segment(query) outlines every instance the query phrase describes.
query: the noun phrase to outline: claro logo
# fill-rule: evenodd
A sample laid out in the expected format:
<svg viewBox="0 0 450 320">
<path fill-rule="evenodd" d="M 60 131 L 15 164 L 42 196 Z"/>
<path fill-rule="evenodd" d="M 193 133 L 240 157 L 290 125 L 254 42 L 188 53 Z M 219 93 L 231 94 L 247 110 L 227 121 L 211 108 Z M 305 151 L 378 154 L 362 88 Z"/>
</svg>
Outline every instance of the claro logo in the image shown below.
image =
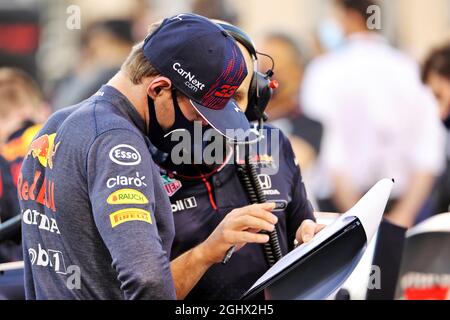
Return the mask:
<svg viewBox="0 0 450 320">
<path fill-rule="evenodd" d="M 129 145 L 123 144 L 121 144 L 114 147 L 110 150 L 109 156 L 112 161 L 117 164 L 122 165 L 128 166 L 135 165 L 139 164 L 141 161 L 141 156 L 139 152 L 133 147 Z"/>
<path fill-rule="evenodd" d="M 173 69 L 180 75 L 186 79 L 185 85 L 190 89 L 196 92 L 199 90 L 203 90 L 205 86 L 203 83 L 196 79 L 196 76 L 190 72 L 183 69 L 182 68 L 180 63 L 177 62 L 173 64 Z"/>
</svg>

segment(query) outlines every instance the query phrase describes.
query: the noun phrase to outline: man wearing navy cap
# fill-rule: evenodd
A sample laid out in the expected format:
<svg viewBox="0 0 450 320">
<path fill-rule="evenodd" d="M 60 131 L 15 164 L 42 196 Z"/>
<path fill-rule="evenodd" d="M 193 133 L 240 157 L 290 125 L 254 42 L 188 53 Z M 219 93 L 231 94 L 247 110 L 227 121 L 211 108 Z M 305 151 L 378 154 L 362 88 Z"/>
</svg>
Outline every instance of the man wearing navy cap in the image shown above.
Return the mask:
<svg viewBox="0 0 450 320">
<path fill-rule="evenodd" d="M 172 299 L 176 297 L 169 265 L 169 259 L 174 233 L 174 226 L 170 203 L 156 167 L 149 154 L 150 138 L 154 145 L 170 132 L 181 129 L 191 131 L 195 120 L 210 125 L 224 135 L 228 135 L 230 129 L 247 129 L 249 125 L 244 115 L 230 98 L 241 84 L 247 73 L 243 57 L 232 38 L 215 24 L 200 16 L 185 14 L 166 19 L 153 27 L 145 41 L 135 46 L 119 72 L 93 96 L 77 105 L 62 110 L 52 116 L 35 138 L 24 161 L 18 183 L 18 192 L 23 219 L 22 230 L 25 271 L 26 299 Z M 234 215 L 242 216 L 234 232 L 229 235 L 234 242 L 266 242 L 269 236 L 247 230 L 272 230 L 277 219 L 271 212 L 273 204 L 250 206 L 234 210 Z M 165 150 L 171 143 L 158 146 Z"/>
</svg>

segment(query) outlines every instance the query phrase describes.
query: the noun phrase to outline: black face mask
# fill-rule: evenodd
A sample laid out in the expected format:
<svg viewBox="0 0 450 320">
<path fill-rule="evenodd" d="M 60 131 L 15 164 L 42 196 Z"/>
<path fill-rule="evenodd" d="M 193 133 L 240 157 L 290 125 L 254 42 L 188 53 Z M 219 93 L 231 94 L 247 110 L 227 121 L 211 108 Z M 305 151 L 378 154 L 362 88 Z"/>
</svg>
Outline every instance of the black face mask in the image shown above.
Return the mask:
<svg viewBox="0 0 450 320">
<path fill-rule="evenodd" d="M 166 129 L 162 128 L 157 120 L 155 106 L 153 100 L 148 96 L 148 106 L 150 115 L 149 126 L 149 138 L 153 145 L 161 151 L 170 154 L 172 150 L 180 141 L 172 141 L 170 133 L 175 130 L 180 129 L 188 131 L 191 135 L 192 138 L 194 134 L 194 122 L 190 121 L 185 117 L 180 108 L 178 102 L 176 92 L 175 90 L 172 90 L 172 99 L 174 107 L 175 115 L 175 120 L 173 124 L 170 128 Z"/>
<path fill-rule="evenodd" d="M 208 126 L 202 127 L 201 136 L 196 138 L 200 141 L 194 141 L 194 122 L 187 119 L 182 112 L 179 106 L 177 99 L 176 90 L 172 90 L 172 97 L 175 114 L 175 120 L 173 125 L 168 129 L 163 129 L 157 120 L 154 103 L 152 99 L 148 96 L 148 104 L 150 116 L 148 136 L 153 145 L 168 156 L 163 157 L 154 157 L 155 161 L 164 168 L 170 171 L 176 172 L 184 176 L 199 176 L 199 171 L 206 173 L 216 166 L 202 165 L 192 165 L 193 162 L 199 163 L 204 150 L 211 141 L 203 141 L 202 137 L 208 137 L 208 131 L 215 130 Z M 176 140 L 172 141 L 170 133 L 178 129 L 186 130 L 190 134 L 191 140 L 190 150 L 183 150 L 190 158 L 190 164 L 174 164 L 171 158 L 171 152 L 181 141 Z"/>
</svg>

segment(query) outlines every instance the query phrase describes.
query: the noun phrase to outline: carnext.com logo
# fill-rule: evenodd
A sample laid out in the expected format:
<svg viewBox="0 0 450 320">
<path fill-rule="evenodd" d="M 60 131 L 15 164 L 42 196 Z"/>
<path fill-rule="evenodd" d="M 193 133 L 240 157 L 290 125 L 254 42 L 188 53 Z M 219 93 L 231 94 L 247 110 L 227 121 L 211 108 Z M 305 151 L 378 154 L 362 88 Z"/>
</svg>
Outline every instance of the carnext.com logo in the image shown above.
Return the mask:
<svg viewBox="0 0 450 320">
<path fill-rule="evenodd" d="M 196 76 L 190 72 L 183 69 L 182 68 L 180 63 L 177 62 L 173 64 L 173 69 L 179 74 L 186 79 L 185 85 L 190 89 L 196 92 L 199 90 L 203 90 L 205 86 L 203 83 L 196 79 Z"/>
</svg>

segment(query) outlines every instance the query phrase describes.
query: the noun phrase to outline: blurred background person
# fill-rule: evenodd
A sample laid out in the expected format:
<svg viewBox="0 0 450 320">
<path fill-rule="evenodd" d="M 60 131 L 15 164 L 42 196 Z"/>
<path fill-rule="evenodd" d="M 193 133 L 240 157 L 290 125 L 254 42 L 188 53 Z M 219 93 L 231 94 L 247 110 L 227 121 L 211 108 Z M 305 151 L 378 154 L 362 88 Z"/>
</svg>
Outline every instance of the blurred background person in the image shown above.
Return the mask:
<svg viewBox="0 0 450 320">
<path fill-rule="evenodd" d="M 447 129 L 447 142 L 446 151 L 447 163 L 445 171 L 438 179 L 433 195 L 434 205 L 434 213 L 441 213 L 450 211 L 449 207 L 450 201 L 450 114 L 450 43 L 447 43 L 446 45 L 432 51 L 426 59 L 423 65 L 422 72 L 422 81 L 429 86 L 432 90 L 439 103 L 439 114 L 442 121 Z"/>
<path fill-rule="evenodd" d="M 323 199 L 321 210 L 345 212 L 380 178 L 393 177 L 396 183 L 385 215 L 392 223 L 406 227 L 412 226 L 420 215 L 420 219 L 430 214 L 428 199 L 435 179 L 443 168 L 444 133 L 437 114 L 436 102 L 420 81 L 418 65 L 401 52 L 391 47 L 381 35 L 368 29 L 369 8 L 378 3 L 368 0 L 333 0 L 334 12 L 345 39 L 341 46 L 312 62 L 306 73 L 302 94 L 303 106 L 307 114 L 321 121 L 325 128 L 321 159 L 322 168 L 325 179 L 318 183 L 323 192 L 327 180 L 330 184 L 328 199 Z"/>
<path fill-rule="evenodd" d="M 130 51 L 134 41 L 132 30 L 133 25 L 131 20 L 124 19 L 110 19 L 95 21 L 85 29 L 81 38 L 81 59 L 72 72 L 59 82 L 56 88 L 52 104 L 57 109 L 70 105 L 75 104 L 89 97 L 93 94 L 119 70 L 121 64 L 125 59 Z"/>
<path fill-rule="evenodd" d="M 223 21 L 227 21 L 236 26 L 239 22 L 239 17 L 237 12 L 235 8 L 229 0 L 194 0 L 191 5 L 191 9 L 193 13 L 201 15 L 209 18 Z"/>
<path fill-rule="evenodd" d="M 426 59 L 422 71 L 422 81 L 429 86 L 432 90 L 439 103 L 439 114 L 447 129 L 450 129 L 450 42 L 440 48 L 433 50 Z"/>
<path fill-rule="evenodd" d="M 16 183 L 21 164 L 28 150 L 28 147 L 34 136 L 40 129 L 40 124 L 44 122 L 50 114 L 50 110 L 37 83 L 26 73 L 20 69 L 4 67 L 0 69 L 0 132 L 1 154 L 10 163 L 10 171 L 15 185 Z"/>
<path fill-rule="evenodd" d="M 36 82 L 26 73 L 20 69 L 3 67 L 0 71 L 0 144 L 1 149 L 0 164 L 0 221 L 4 222 L 20 213 L 17 197 L 17 179 L 21 164 L 28 151 L 28 147 L 34 136 L 40 130 L 40 125 L 49 114 L 49 107 L 44 101 L 43 96 Z M 0 262 L 16 261 L 21 259 L 20 232 L 16 236 L 0 245 Z"/>
<path fill-rule="evenodd" d="M 0 225 L 12 218 L 20 213 L 17 197 L 17 191 L 9 171 L 9 163 L 0 154 Z M 9 262 L 18 261 L 22 259 L 22 253 L 20 236 L 20 232 L 17 232 L 17 234 L 11 238 L 6 239 L 0 242 L 0 264 Z"/>
</svg>

